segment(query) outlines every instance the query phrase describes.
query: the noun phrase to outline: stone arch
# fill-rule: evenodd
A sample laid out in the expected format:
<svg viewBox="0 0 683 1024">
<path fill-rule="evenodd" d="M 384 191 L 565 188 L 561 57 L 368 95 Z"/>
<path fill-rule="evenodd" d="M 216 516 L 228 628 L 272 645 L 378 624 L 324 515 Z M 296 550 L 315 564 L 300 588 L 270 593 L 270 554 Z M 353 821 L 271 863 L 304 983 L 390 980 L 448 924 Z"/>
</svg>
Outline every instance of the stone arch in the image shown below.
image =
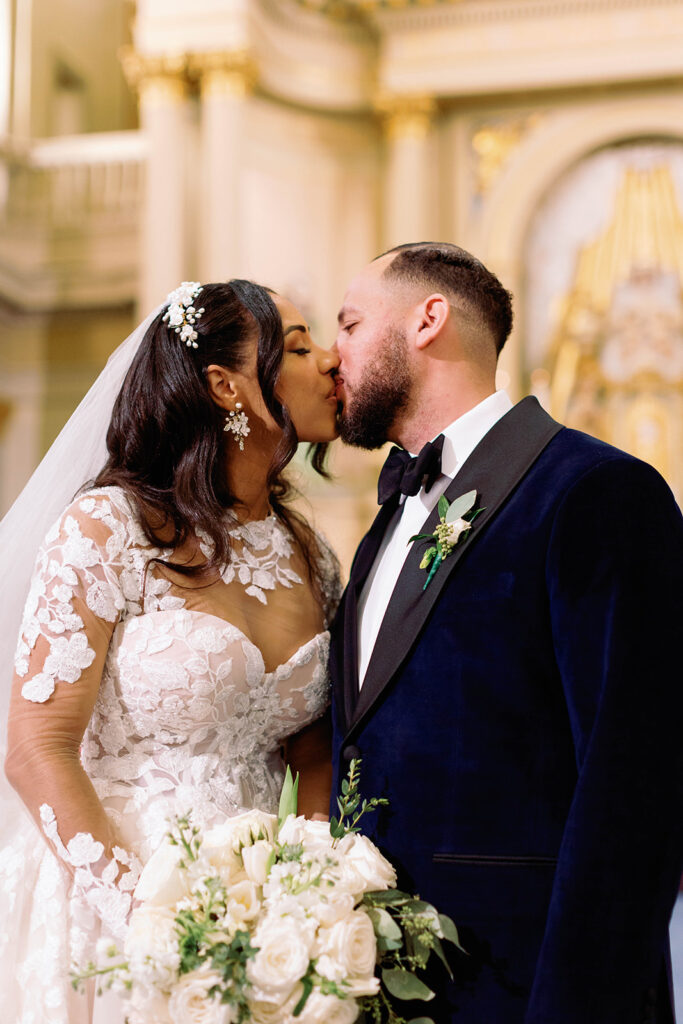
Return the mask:
<svg viewBox="0 0 683 1024">
<path fill-rule="evenodd" d="M 524 247 L 533 215 L 544 196 L 565 171 L 591 153 L 610 145 L 645 137 L 683 138 L 683 109 L 677 97 L 652 97 L 609 101 L 557 110 L 547 114 L 538 126 L 523 139 L 488 195 L 472 247 L 518 296 L 522 293 L 524 266 Z M 519 396 L 523 391 L 522 368 L 523 323 L 518 316 L 518 323 L 501 357 L 501 368 L 509 373 L 513 395 Z"/>
</svg>

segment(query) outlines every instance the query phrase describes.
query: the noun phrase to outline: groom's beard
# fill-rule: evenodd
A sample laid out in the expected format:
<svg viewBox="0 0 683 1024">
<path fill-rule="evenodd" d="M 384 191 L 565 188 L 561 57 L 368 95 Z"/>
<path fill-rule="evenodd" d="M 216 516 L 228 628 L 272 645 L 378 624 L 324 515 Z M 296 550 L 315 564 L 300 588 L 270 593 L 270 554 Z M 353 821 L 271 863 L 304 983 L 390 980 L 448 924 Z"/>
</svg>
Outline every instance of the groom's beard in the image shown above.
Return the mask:
<svg viewBox="0 0 683 1024">
<path fill-rule="evenodd" d="M 390 327 L 381 340 L 377 359 L 368 366 L 359 384 L 349 396 L 340 419 L 340 438 L 347 444 L 370 450 L 379 448 L 384 444 L 399 412 L 406 410 L 409 405 L 412 388 L 412 380 L 408 367 L 408 351 L 405 332 L 397 327 Z"/>
</svg>

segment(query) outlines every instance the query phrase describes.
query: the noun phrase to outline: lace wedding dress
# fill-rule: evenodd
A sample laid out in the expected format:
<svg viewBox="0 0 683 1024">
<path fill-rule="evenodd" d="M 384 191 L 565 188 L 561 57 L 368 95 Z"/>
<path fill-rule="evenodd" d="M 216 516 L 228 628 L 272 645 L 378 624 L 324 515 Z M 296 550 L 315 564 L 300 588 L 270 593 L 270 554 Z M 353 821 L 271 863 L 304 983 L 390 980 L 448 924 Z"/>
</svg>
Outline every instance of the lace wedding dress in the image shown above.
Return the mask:
<svg viewBox="0 0 683 1024">
<path fill-rule="evenodd" d="M 31 715 L 21 734 L 26 761 L 33 771 L 30 810 L 41 823 L 47 844 L 27 815 L 0 853 L 0 985 L 3 1020 L 10 1024 L 81 1024 L 90 1020 L 122 1024 L 123 1009 L 111 996 L 95 1001 L 69 991 L 69 964 L 91 958 L 99 935 L 123 939 L 138 871 L 161 841 L 173 816 L 191 811 L 193 821 L 205 827 L 250 807 L 276 810 L 282 778 L 281 742 L 320 716 L 328 703 L 327 659 L 329 636 L 325 628 L 340 596 L 337 562 L 324 546 L 319 567 L 327 606 L 321 611 L 292 563 L 294 544 L 285 526 L 274 516 L 230 529 L 234 556 L 218 583 L 203 587 L 174 584 L 152 559 L 169 554 L 150 547 L 122 490 L 114 487 L 85 493 L 75 501 L 49 533 L 38 558 L 17 648 L 13 721 Z M 284 641 L 306 622 L 302 607 L 314 607 L 322 629 L 294 650 L 289 659 L 267 671 L 262 651 L 228 618 L 237 587 L 258 620 Z M 200 538 L 200 548 L 207 554 L 207 538 Z"/>
</svg>

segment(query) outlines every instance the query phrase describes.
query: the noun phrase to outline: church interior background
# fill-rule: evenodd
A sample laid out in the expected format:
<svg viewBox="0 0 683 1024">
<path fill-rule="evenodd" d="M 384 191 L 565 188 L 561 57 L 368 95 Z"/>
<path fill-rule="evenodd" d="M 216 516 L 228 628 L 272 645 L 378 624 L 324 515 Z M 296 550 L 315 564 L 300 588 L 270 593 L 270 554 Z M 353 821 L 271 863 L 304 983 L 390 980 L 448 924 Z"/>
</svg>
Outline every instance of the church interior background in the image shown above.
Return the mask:
<svg viewBox="0 0 683 1024">
<path fill-rule="evenodd" d="M 97 0 L 0 0 L 0 515 L 7 509 L 117 343 L 182 280 L 256 279 L 288 296 L 306 313 L 318 343 L 330 345 L 346 283 L 365 262 L 397 242 L 435 238 L 455 241 L 481 258 L 516 296 L 516 327 L 502 357 L 498 381 L 514 398 L 533 392 L 553 416 L 651 461 L 683 498 L 683 3 L 673 0 Z M 313 480 L 301 459 L 296 471 L 317 523 L 328 534 L 348 569 L 355 545 L 375 512 L 375 477 L 384 453 L 360 453 L 337 445 L 332 460 L 334 487 Z"/>
</svg>

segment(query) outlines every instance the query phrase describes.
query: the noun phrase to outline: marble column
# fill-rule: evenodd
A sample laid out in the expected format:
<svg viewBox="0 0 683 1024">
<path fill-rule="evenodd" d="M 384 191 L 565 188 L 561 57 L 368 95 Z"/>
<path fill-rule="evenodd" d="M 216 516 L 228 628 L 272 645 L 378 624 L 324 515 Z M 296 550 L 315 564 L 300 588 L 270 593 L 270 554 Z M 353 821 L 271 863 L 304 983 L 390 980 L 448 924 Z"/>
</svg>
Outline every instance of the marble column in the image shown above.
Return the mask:
<svg viewBox="0 0 683 1024">
<path fill-rule="evenodd" d="M 200 83 L 201 111 L 200 141 L 199 242 L 198 262 L 200 280 L 217 281 L 244 275 L 244 261 L 242 241 L 242 182 L 249 99 L 256 77 L 252 62 L 245 50 L 232 53 L 194 54 L 190 61 L 191 71 Z"/>
<path fill-rule="evenodd" d="M 429 240 L 437 234 L 436 220 L 437 186 L 436 148 L 433 135 L 436 102 L 432 97 L 424 96 L 381 98 L 375 106 L 383 120 L 386 144 L 382 240 L 385 249 L 404 242 Z"/>
<path fill-rule="evenodd" d="M 185 57 L 147 57 L 132 53 L 124 57 L 124 69 L 139 91 L 140 121 L 147 143 L 146 173 L 141 224 L 139 307 L 142 315 L 164 300 L 164 296 L 192 273 L 189 225 L 191 211 L 188 173 L 193 155 L 191 115 Z"/>
</svg>

